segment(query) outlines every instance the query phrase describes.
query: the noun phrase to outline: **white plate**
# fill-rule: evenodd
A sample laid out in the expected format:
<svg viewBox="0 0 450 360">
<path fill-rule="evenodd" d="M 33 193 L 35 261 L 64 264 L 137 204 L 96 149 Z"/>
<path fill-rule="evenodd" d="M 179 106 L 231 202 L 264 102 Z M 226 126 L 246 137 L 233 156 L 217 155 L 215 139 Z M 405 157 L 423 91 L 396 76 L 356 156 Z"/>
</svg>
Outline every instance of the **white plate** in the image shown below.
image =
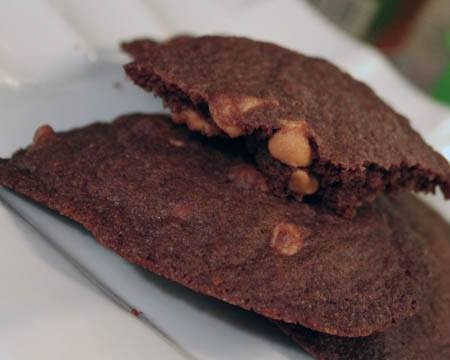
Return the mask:
<svg viewBox="0 0 450 360">
<path fill-rule="evenodd" d="M 178 31 L 203 32 L 217 31 L 241 34 L 277 42 L 304 52 L 326 57 L 370 83 L 385 99 L 411 118 L 413 124 L 436 148 L 450 153 L 450 112 L 418 92 L 394 71 L 387 62 L 373 50 L 353 41 L 335 29 L 304 3 L 292 0 L 272 1 L 250 1 L 246 0 L 177 2 L 173 1 L 103 0 L 95 2 L 63 0 L 27 2 L 27 13 L 22 12 L 25 1 L 1 1 L 0 26 L 0 109 L 1 113 L 0 156 L 10 156 L 13 151 L 29 143 L 37 126 L 49 122 L 57 131 L 84 125 L 95 120 L 107 120 L 129 111 L 163 111 L 159 102 L 127 82 L 119 65 L 123 59 L 114 46 L 120 39 L 143 35 L 162 37 Z M 142 271 L 102 248 L 80 227 L 3 189 L 0 193 L 0 237 L 4 244 L 0 256 L 0 359 L 145 359 L 182 359 L 192 357 L 198 359 L 305 359 L 309 358 L 267 321 L 255 315 L 199 295 Z M 433 197 L 430 201 L 446 215 L 450 216 L 448 205 Z M 126 313 L 133 307 L 144 313 L 140 320 Z"/>
</svg>

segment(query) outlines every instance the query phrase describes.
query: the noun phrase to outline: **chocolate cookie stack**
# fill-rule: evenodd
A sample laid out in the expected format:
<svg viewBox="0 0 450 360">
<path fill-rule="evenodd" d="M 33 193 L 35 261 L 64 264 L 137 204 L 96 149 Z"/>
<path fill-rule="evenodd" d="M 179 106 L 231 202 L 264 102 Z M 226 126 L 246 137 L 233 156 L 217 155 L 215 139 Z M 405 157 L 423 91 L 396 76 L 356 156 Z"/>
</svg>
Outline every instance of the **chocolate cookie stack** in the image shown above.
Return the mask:
<svg viewBox="0 0 450 360">
<path fill-rule="evenodd" d="M 97 123 L 84 128 L 56 134 L 48 125 L 37 130 L 33 144 L 6 160 L 0 160 L 0 184 L 23 194 L 83 224 L 98 241 L 131 262 L 202 293 L 258 313 L 270 319 L 312 355 L 322 359 L 450 359 L 450 225 L 406 191 L 430 192 L 439 186 L 446 197 L 450 197 L 450 163 L 430 148 L 402 117 L 387 106 L 370 89 L 324 60 L 307 57 L 272 44 L 232 37 L 181 37 L 163 43 L 140 39 L 122 46 L 135 59 L 124 68 L 134 83 L 162 97 L 172 116 L 134 114 L 123 116 L 108 124 Z"/>
</svg>

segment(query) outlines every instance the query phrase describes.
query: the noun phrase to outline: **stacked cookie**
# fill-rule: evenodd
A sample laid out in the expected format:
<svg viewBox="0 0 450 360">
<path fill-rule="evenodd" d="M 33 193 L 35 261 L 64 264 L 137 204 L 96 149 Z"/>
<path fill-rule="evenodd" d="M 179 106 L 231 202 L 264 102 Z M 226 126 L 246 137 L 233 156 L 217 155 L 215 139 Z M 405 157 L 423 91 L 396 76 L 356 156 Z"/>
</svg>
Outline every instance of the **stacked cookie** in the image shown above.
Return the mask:
<svg viewBox="0 0 450 360">
<path fill-rule="evenodd" d="M 312 58 L 270 44 L 232 37 L 184 37 L 160 43 L 149 40 L 133 41 L 122 46 L 135 60 L 124 68 L 134 82 L 162 97 L 172 116 L 134 114 L 121 117 L 109 124 L 98 124 L 58 134 L 46 126 L 37 130 L 33 144 L 6 160 L 0 160 L 0 184 L 25 195 L 83 224 L 100 242 L 129 261 L 194 290 L 263 315 L 273 321 L 307 351 L 321 359 L 448 359 L 450 355 L 450 226 L 410 194 L 400 194 L 409 191 L 432 191 L 439 186 L 446 197 L 450 197 L 450 168 L 448 162 L 428 146 L 403 117 L 395 113 L 368 88 L 325 61 Z"/>
<path fill-rule="evenodd" d="M 171 110 L 173 122 L 186 124 L 190 129 L 211 136 L 220 135 L 245 141 L 257 167 L 267 178 L 276 195 L 292 195 L 297 198 L 317 196 L 326 207 L 348 218 L 355 216 L 358 207 L 375 199 L 378 195 L 410 190 L 431 191 L 439 185 L 446 197 L 450 198 L 450 183 L 449 164 L 444 158 L 432 150 L 410 126 L 406 119 L 392 110 L 376 96 L 372 90 L 324 60 L 307 57 L 272 44 L 231 37 L 205 37 L 199 38 L 179 37 L 161 45 L 148 40 L 140 40 L 124 44 L 123 48 L 136 60 L 125 66 L 126 72 L 135 83 L 163 98 L 165 105 Z"/>
</svg>

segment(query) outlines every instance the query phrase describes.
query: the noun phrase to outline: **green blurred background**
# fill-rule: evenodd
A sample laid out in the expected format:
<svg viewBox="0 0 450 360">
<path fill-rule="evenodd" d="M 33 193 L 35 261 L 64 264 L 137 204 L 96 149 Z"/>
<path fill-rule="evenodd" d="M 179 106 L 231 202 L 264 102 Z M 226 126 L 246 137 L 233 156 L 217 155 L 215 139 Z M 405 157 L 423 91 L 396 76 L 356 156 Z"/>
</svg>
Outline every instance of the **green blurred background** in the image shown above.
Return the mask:
<svg viewBox="0 0 450 360">
<path fill-rule="evenodd" d="M 370 43 L 379 48 L 410 81 L 436 99 L 445 103 L 450 106 L 450 0 L 310 0 L 323 14 L 340 27 L 354 36 Z"/>
</svg>

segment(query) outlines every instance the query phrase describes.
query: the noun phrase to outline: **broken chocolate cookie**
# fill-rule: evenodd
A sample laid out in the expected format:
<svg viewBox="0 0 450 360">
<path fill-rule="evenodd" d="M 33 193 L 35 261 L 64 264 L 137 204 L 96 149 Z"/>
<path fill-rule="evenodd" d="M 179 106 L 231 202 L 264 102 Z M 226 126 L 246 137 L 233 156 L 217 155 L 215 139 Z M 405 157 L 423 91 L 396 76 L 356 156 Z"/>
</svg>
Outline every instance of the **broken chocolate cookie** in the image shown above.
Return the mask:
<svg viewBox="0 0 450 360">
<path fill-rule="evenodd" d="M 290 194 L 301 200 L 305 197 L 320 199 L 330 208 L 347 217 L 353 217 L 362 204 L 373 201 L 379 194 L 406 191 L 432 192 L 439 186 L 446 197 L 450 198 L 450 164 L 425 143 L 411 127 L 407 119 L 395 112 L 368 87 L 324 60 L 305 56 L 272 44 L 236 37 L 207 36 L 199 37 L 182 36 L 160 44 L 150 40 L 139 40 L 123 44 L 123 48 L 135 59 L 125 66 L 126 73 L 137 84 L 163 98 L 166 106 L 170 108 L 173 120 L 178 123 L 184 123 L 192 130 L 211 136 L 222 134 L 232 138 L 245 137 L 260 170 L 266 175 L 275 194 L 283 196 Z"/>
</svg>

